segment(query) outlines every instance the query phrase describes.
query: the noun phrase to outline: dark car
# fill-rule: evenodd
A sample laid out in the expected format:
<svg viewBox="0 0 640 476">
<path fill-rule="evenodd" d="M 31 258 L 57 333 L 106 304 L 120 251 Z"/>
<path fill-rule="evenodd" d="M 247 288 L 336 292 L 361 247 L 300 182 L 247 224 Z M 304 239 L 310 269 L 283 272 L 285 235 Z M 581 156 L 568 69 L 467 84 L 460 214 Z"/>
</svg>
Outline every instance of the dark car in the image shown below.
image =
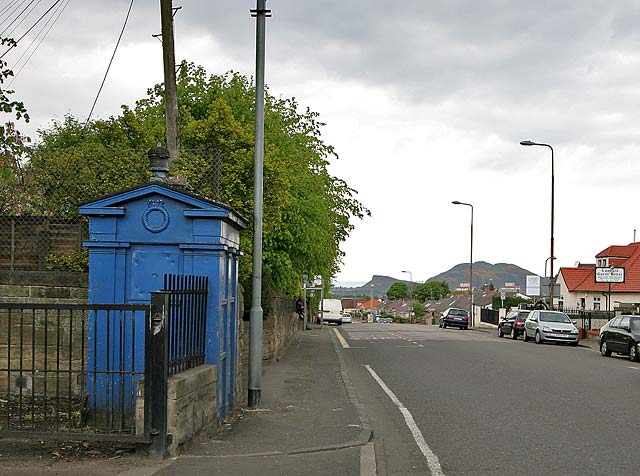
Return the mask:
<svg viewBox="0 0 640 476">
<path fill-rule="evenodd" d="M 511 311 L 506 315 L 504 319 L 499 322 L 498 327 L 498 337 L 504 337 L 504 335 L 511 335 L 511 339 L 517 339 L 518 336 L 523 334 L 525 321 L 530 312 L 529 310 L 519 310 L 521 309 Z"/>
<path fill-rule="evenodd" d="M 611 356 L 612 352 L 623 355 L 628 355 L 630 360 L 637 362 L 640 361 L 640 355 L 638 347 L 640 340 L 640 316 L 632 315 L 622 315 L 611 320 L 600 329 L 599 340 L 600 351 L 603 356 Z"/>
<path fill-rule="evenodd" d="M 468 313 L 466 310 L 455 308 L 449 308 L 444 311 L 443 315 L 439 318 L 439 327 L 444 328 L 448 326 L 454 327 L 458 327 L 461 329 L 467 329 L 469 322 Z"/>
</svg>

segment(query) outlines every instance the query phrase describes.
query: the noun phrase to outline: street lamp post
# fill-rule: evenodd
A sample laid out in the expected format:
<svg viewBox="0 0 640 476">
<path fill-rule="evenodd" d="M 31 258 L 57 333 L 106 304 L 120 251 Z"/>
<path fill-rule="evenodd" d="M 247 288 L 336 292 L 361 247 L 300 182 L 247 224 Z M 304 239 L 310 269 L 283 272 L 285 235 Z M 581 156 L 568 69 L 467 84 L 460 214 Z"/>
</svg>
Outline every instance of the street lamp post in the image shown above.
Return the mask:
<svg viewBox="0 0 640 476">
<path fill-rule="evenodd" d="M 373 282 L 370 286 L 370 310 L 372 321 L 373 322 L 374 322 L 373 305 L 373 295 L 374 285 Z"/>
<path fill-rule="evenodd" d="M 410 325 L 412 322 L 412 293 L 413 295 L 412 290 L 413 283 L 412 272 L 410 271 L 404 271 L 403 269 L 402 273 L 406 273 L 410 275 L 409 294 L 410 307 L 409 308 L 409 317 Z"/>
<path fill-rule="evenodd" d="M 456 200 L 457 201 L 452 201 L 452 204 L 457 205 L 462 205 L 469 206 L 471 209 L 470 239 L 470 254 L 469 277 L 470 303 L 470 313 L 469 317 L 470 321 L 470 325 L 474 326 L 474 314 L 473 291 L 473 210 L 473 204 L 461 202 Z"/>
<path fill-rule="evenodd" d="M 551 220 L 550 243 L 550 284 L 549 282 L 550 306 L 552 310 L 554 306 L 554 261 L 555 257 L 554 252 L 554 188 L 555 190 L 554 181 L 554 151 L 551 145 L 542 143 L 537 143 L 529 140 L 525 140 L 520 142 L 521 145 L 526 146 L 537 146 L 548 147 L 551 152 Z"/>
</svg>

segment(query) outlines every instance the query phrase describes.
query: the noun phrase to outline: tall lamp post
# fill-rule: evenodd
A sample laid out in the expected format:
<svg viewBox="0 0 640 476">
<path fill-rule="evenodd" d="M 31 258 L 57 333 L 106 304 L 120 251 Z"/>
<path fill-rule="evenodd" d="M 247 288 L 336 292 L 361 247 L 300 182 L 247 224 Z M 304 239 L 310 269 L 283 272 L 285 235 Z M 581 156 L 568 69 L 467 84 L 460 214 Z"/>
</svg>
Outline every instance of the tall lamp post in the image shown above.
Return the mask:
<svg viewBox="0 0 640 476">
<path fill-rule="evenodd" d="M 403 269 L 402 273 L 406 273 L 409 274 L 410 281 L 409 294 L 410 305 L 409 312 L 409 317 L 410 325 L 412 322 L 412 294 L 412 287 L 413 283 L 412 272 L 410 271 L 404 271 Z"/>
<path fill-rule="evenodd" d="M 374 322 L 373 303 L 373 295 L 374 285 L 373 282 L 370 286 L 370 310 L 372 321 L 373 322 Z"/>
<path fill-rule="evenodd" d="M 550 244 L 550 284 L 549 282 L 550 306 L 552 310 L 554 306 L 554 261 L 555 257 L 554 252 L 554 182 L 554 151 L 551 145 L 542 143 L 537 143 L 529 140 L 525 140 L 520 142 L 521 145 L 526 146 L 537 146 L 548 147 L 551 152 L 551 221 Z"/>
<path fill-rule="evenodd" d="M 474 326 L 474 313 L 473 290 L 473 204 L 461 202 L 456 200 L 451 203 L 455 205 L 460 205 L 469 206 L 471 209 L 470 239 L 470 254 L 469 277 L 470 305 L 470 312 L 469 317 L 470 321 L 470 325 Z"/>
</svg>

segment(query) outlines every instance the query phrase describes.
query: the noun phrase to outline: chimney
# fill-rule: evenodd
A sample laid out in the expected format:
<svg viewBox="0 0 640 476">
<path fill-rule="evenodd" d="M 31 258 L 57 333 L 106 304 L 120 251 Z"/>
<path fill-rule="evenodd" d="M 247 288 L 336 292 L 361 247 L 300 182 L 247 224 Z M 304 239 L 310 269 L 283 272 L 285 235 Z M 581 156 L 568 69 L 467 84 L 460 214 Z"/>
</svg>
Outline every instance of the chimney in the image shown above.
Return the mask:
<svg viewBox="0 0 640 476">
<path fill-rule="evenodd" d="M 157 145 L 149 150 L 148 155 L 150 165 L 149 169 L 152 174 L 150 181 L 159 181 L 164 182 L 168 180 L 167 176 L 169 168 L 169 162 L 170 156 L 169 151 L 158 143 Z"/>
</svg>

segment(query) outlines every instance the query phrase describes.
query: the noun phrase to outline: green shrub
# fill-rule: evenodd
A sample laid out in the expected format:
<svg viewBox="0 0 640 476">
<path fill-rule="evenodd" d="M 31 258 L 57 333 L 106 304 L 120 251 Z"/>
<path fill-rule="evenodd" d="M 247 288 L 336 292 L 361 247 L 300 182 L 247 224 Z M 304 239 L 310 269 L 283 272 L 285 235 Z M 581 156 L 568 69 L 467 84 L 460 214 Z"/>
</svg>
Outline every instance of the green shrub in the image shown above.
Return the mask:
<svg viewBox="0 0 640 476">
<path fill-rule="evenodd" d="M 89 259 L 87 250 L 80 251 L 72 251 L 62 254 L 51 254 L 45 257 L 45 269 L 53 271 L 80 272 L 87 272 L 89 267 Z"/>
</svg>

